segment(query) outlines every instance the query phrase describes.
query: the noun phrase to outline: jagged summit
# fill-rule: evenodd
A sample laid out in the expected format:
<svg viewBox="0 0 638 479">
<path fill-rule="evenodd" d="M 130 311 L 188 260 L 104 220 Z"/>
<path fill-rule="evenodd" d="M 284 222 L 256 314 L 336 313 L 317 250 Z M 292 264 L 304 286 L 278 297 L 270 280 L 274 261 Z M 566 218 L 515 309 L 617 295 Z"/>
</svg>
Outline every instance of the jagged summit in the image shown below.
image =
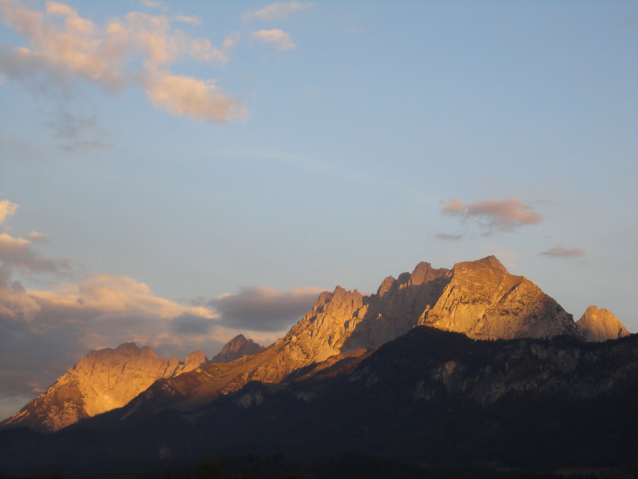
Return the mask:
<svg viewBox="0 0 638 479">
<path fill-rule="evenodd" d="M 213 363 L 227 363 L 235 360 L 247 355 L 255 354 L 265 349 L 251 339 L 244 338 L 243 334 L 239 334 L 225 344 L 220 352 L 210 360 Z"/>
<path fill-rule="evenodd" d="M 0 427 L 17 427 L 24 426 L 44 432 L 55 431 L 78 421 L 125 405 L 159 378 L 169 378 L 195 369 L 206 362 L 206 356 L 200 351 L 191 352 L 182 363 L 177 358 L 167 359 L 159 357 L 153 349 L 147 346 L 140 348 L 134 343 L 125 343 L 114 349 L 108 348 L 90 352 L 73 366 L 50 387 L 47 391 L 31 401 L 17 413 L 0 423 Z"/>
<path fill-rule="evenodd" d="M 459 263 L 451 270 L 434 268 L 428 263 L 419 263 L 412 273 L 401 273 L 396 280 L 390 276 L 383 281 L 376 294 L 366 295 L 337 286 L 333 292 L 322 292 L 309 312 L 282 338 L 260 353 L 225 364 L 209 364 L 201 372 L 195 371 L 154 385 L 147 398 L 151 402 L 161 395 L 169 402 L 178 397 L 199 404 L 199 398 L 212 398 L 239 389 L 251 381 L 279 383 L 301 368 L 311 368 L 325 361 L 334 362 L 349 355 L 372 350 L 406 333 L 415 326 L 422 324 L 450 331 L 460 332 L 477 339 L 531 337 L 536 338 L 562 334 L 583 338 L 570 316 L 557 303 L 524 277 L 511 275 L 495 257 L 488 257 L 478 261 Z M 141 412 L 145 408 L 136 403 L 133 407 Z M 169 389 L 171 398 L 165 395 Z"/>
<path fill-rule="evenodd" d="M 212 361 L 206 364 L 202 353 L 188 356 L 184 363 L 160 358 L 149 348 L 140 348 L 130 342 L 107 353 L 100 351 L 90 353 L 45 393 L 8 421 L 50 430 L 59 428 L 78 420 L 122 405 L 139 394 L 128 406 L 114 412 L 122 420 L 141 416 L 179 402 L 184 411 L 201 406 L 202 402 L 239 389 L 251 381 L 279 384 L 301 371 L 322 370 L 321 364 L 335 364 L 342 359 L 360 357 L 405 334 L 417 325 L 424 325 L 443 330 L 461 333 L 475 339 L 539 338 L 566 335 L 583 340 L 590 330 L 599 332 L 587 339 L 596 340 L 628 334 L 620 322 L 614 323 L 603 310 L 589 309 L 577 326 L 571 316 L 553 299 L 524 277 L 510 274 L 495 256 L 490 256 L 479 260 L 457 263 L 452 269 L 434 268 L 428 263 L 419 263 L 412 272 L 385 278 L 375 294 L 366 295 L 337 286 L 332 292 L 322 292 L 310 310 L 287 334 L 265 349 L 240 335 L 232 339 Z M 133 382 L 145 386 L 121 395 L 112 388 L 112 381 L 125 383 L 129 363 L 136 364 L 146 382 Z M 110 360 L 122 373 L 122 380 L 103 372 Z M 91 378 L 83 372 L 94 364 L 101 373 Z M 102 355 L 112 355 L 118 359 L 103 360 Z M 104 376 L 111 378 L 104 387 Z M 604 322 L 595 322 L 602 314 Z"/>
<path fill-rule="evenodd" d="M 626 328 L 611 312 L 606 309 L 599 309 L 594 305 L 588 307 L 584 314 L 576 323 L 577 326 L 587 341 L 594 342 L 620 338 L 630 334 Z"/>
</svg>

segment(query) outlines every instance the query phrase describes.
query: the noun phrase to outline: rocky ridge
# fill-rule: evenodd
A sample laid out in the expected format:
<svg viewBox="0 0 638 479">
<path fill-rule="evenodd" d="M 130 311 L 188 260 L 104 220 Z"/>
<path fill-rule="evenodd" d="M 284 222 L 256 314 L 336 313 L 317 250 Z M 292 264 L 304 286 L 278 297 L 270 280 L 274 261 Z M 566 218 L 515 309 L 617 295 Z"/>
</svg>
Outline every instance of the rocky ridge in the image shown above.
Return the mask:
<svg viewBox="0 0 638 479">
<path fill-rule="evenodd" d="M 606 309 L 598 309 L 594 304 L 588 308 L 580 319 L 576 322 L 576 326 L 587 341 L 594 342 L 604 341 L 612 339 L 616 339 L 627 336 L 630 334 L 626 328 L 611 312 Z"/>
<path fill-rule="evenodd" d="M 428 263 L 419 263 L 412 273 L 403 273 L 397 278 L 389 277 L 384 280 L 376 293 L 368 296 L 336 286 L 335 291 L 321 293 L 311 310 L 282 338 L 258 354 L 225 364 L 212 364 L 176 378 L 159 381 L 120 413 L 124 416 L 131 417 L 179 403 L 182 410 L 200 407 L 203 400 L 210 401 L 223 394 L 238 390 L 251 381 L 270 383 L 285 382 L 296 376 L 298 371 L 306 369 L 321 371 L 324 364 L 357 351 L 372 350 L 405 334 L 417 325 L 428 325 L 446 331 L 459 332 L 474 339 L 542 338 L 563 335 L 582 340 L 583 336 L 570 315 L 553 299 L 524 277 L 511 275 L 493 255 L 477 261 L 456 264 L 452 270 L 434 268 Z"/>
<path fill-rule="evenodd" d="M 206 362 L 206 356 L 200 351 L 191 352 L 182 363 L 177 358 L 167 359 L 159 357 L 152 348 L 145 346 L 140 348 L 134 343 L 125 343 L 114 349 L 108 348 L 91 352 L 72 367 L 41 395 L 34 399 L 18 412 L 0 423 L 0 427 L 15 427 L 26 426 L 39 431 L 49 432 L 58 430 L 85 418 L 92 417 L 110 410 L 124 406 L 154 383 L 157 379 L 174 377 L 182 373 L 194 370 Z"/>
</svg>

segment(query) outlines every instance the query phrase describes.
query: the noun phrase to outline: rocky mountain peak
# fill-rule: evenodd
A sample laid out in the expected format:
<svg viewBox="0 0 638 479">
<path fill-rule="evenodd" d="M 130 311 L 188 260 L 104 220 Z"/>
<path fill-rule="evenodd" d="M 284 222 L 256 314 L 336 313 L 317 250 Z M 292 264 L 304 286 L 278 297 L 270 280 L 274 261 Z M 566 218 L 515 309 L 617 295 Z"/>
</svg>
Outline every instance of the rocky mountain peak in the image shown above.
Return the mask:
<svg viewBox="0 0 638 479">
<path fill-rule="evenodd" d="M 0 423 L 1 427 L 13 427 L 26 426 L 38 430 L 48 432 L 60 429 L 87 417 L 91 417 L 116 408 L 122 407 L 160 378 L 170 378 L 197 368 L 206 362 L 206 356 L 199 350 L 188 355 L 183 363 L 176 358 L 168 359 L 159 357 L 155 351 L 148 346 L 139 347 L 134 343 L 125 343 L 114 349 L 108 348 L 90 352 L 73 366 L 44 393 L 33 400 L 17 413 Z"/>
<path fill-rule="evenodd" d="M 410 276 L 410 285 L 420 285 L 425 283 L 447 275 L 451 272 L 447 269 L 443 268 L 439 269 L 432 268 L 431 264 L 426 262 L 420 262 L 415 268 Z"/>
<path fill-rule="evenodd" d="M 521 337 L 539 338 L 565 334 L 582 337 L 571 316 L 555 300 L 544 293 L 532 282 L 521 276 L 511 275 L 495 256 L 491 256 L 475 261 L 458 263 L 454 266 L 449 282 L 433 307 L 423 315 L 419 323 L 450 331 L 460 332 L 477 339 L 509 339 Z"/>
<path fill-rule="evenodd" d="M 226 343 L 218 354 L 211 359 L 211 363 L 225 363 L 233 361 L 247 355 L 255 354 L 263 350 L 264 348 L 258 344 L 253 342 L 253 340 L 245 338 L 241 333 Z"/>
<path fill-rule="evenodd" d="M 587 341 L 593 342 L 600 341 L 605 341 L 611 339 L 616 339 L 626 336 L 630 334 L 626 328 L 611 312 L 606 309 L 599 309 L 594 305 L 588 307 L 584 314 L 576 323 L 577 326 Z"/>
</svg>

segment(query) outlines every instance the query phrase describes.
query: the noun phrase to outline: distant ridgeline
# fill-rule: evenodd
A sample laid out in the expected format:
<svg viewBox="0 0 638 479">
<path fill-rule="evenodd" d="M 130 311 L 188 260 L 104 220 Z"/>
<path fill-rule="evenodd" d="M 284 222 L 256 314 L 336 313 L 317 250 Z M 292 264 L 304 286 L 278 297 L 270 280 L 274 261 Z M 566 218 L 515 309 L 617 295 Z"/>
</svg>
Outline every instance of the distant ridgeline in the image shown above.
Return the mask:
<svg viewBox="0 0 638 479">
<path fill-rule="evenodd" d="M 364 453 L 387 459 L 435 466 L 466 465 L 553 470 L 573 466 L 638 468 L 638 403 L 638 340 L 609 311 L 591 306 L 577 323 L 557 302 L 524 277 L 511 275 L 494 256 L 475 261 L 456 264 L 452 270 L 435 268 L 421 262 L 412 273 L 384 279 L 376 294 L 366 296 L 337 287 L 333 293 L 321 293 L 314 306 L 285 336 L 266 349 L 241 336 L 231 340 L 211 362 L 200 352 L 191 353 L 184 362 L 160 358 L 149 348 L 126 344 L 114 350 L 92 351 L 45 392 L 3 423 L 0 435 L 0 474 L 20 476 L 56 471 L 70 477 L 109 475 L 125 477 L 126 464 L 137 464 L 135 471 L 166 471 L 201 455 L 280 454 L 300 460 L 350 453 Z M 48 436 L 22 429 L 21 425 L 44 432 L 59 431 Z M 144 371 L 135 381 L 126 371 Z M 89 367 L 99 374 L 84 374 Z"/>
</svg>

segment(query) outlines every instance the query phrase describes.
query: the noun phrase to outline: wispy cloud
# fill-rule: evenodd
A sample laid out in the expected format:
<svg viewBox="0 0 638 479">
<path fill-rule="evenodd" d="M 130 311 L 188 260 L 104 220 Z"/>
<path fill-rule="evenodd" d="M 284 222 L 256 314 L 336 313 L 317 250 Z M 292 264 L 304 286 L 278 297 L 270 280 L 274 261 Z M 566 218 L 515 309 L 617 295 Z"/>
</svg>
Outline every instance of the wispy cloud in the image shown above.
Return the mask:
<svg viewBox="0 0 638 479">
<path fill-rule="evenodd" d="M 526 225 L 534 225 L 542 222 L 543 216 L 534 211 L 532 207 L 515 198 L 510 198 L 503 200 L 476 201 L 473 203 L 465 203 L 455 198 L 447 200 L 442 200 L 443 208 L 443 214 L 458 217 L 463 221 L 473 220 L 482 228 L 485 230 L 485 234 L 488 235 L 496 231 L 510 231 L 516 228 Z"/>
<path fill-rule="evenodd" d="M 169 8 L 162 2 L 150 0 L 140 0 L 140 3 L 145 6 L 149 8 L 152 8 L 166 10 Z"/>
<path fill-rule="evenodd" d="M 54 136 L 63 141 L 61 145 L 63 149 L 70 152 L 79 151 L 97 151 L 111 148 L 112 144 L 99 138 L 104 136 L 100 130 L 98 123 L 96 114 L 84 117 L 79 117 L 72 114 L 67 110 L 66 106 L 62 106 L 58 110 L 55 120 L 48 122 L 48 126 L 53 130 Z"/>
<path fill-rule="evenodd" d="M 0 201 L 0 225 L 7 219 L 14 215 L 17 210 L 19 205 L 11 202 L 7 199 L 5 199 Z"/>
<path fill-rule="evenodd" d="M 443 233 L 437 233 L 436 235 L 435 233 L 435 238 L 445 241 L 457 241 L 462 239 L 464 237 L 461 235 L 454 235 Z"/>
<path fill-rule="evenodd" d="M 581 249 L 577 248 L 573 249 L 569 249 L 562 247 L 553 247 L 546 251 L 539 253 L 539 255 L 554 257 L 567 258 L 581 257 L 585 255 L 585 252 Z"/>
<path fill-rule="evenodd" d="M 292 41 L 289 34 L 279 29 L 274 29 L 270 30 L 263 30 L 257 31 L 252 33 L 252 37 L 264 43 L 274 43 L 278 50 L 285 51 L 295 49 L 296 47 Z"/>
<path fill-rule="evenodd" d="M 195 25 L 199 25 L 202 24 L 203 20 L 201 17 L 194 16 L 190 16 L 178 15 L 174 17 L 174 21 L 186 23 L 190 23 Z"/>
<path fill-rule="evenodd" d="M 55 259 L 47 257 L 32 248 L 32 241 L 46 242 L 49 236 L 32 231 L 26 238 L 12 236 L 7 233 L 0 233 L 0 288 L 9 287 L 10 279 L 15 270 L 25 273 L 60 273 L 71 269 L 67 259 Z M 0 225 L 15 214 L 19 206 L 6 199 L 0 201 Z"/>
<path fill-rule="evenodd" d="M 33 231 L 26 235 L 26 239 L 32 242 L 47 243 L 49 243 L 51 237 L 47 234 L 40 233 Z"/>
<path fill-rule="evenodd" d="M 233 100 L 209 80 L 177 75 L 170 71 L 171 65 L 180 58 L 189 57 L 199 61 L 213 61 L 223 65 L 228 61 L 228 55 L 237 38 L 226 39 L 221 48 L 215 48 L 208 39 L 190 37 L 181 30 L 172 28 L 171 22 L 176 21 L 197 24 L 202 20 L 196 17 L 178 16 L 172 19 L 164 15 L 152 15 L 140 12 L 130 12 L 124 19 L 114 18 L 102 27 L 80 16 L 76 10 L 66 5 L 54 2 L 47 2 L 45 11 L 38 11 L 16 0 L 0 0 L 0 11 L 6 24 L 27 38 L 29 46 L 0 47 L 0 71 L 9 78 L 21 82 L 27 87 L 40 93 L 48 91 L 55 85 L 68 93 L 70 85 L 79 80 L 97 84 L 109 92 L 119 92 L 131 83 L 141 83 L 153 105 L 175 115 L 182 115 L 197 120 L 225 122 L 243 118 L 247 112 L 239 100 Z M 141 63 L 142 71 L 131 70 L 128 65 Z M 158 2 L 144 2 L 148 6 L 158 6 Z"/>
<path fill-rule="evenodd" d="M 251 18 L 268 21 L 273 20 L 286 20 L 292 13 L 309 9 L 315 6 L 313 3 L 305 2 L 303 3 L 295 1 L 285 3 L 283 2 L 276 2 L 260 9 L 247 11 L 243 14 L 244 19 L 251 19 Z"/>
<path fill-rule="evenodd" d="M 289 327 L 293 323 L 298 320 L 310 309 L 318 296 L 323 290 L 313 287 L 299 287 L 286 291 L 282 291 L 265 287 L 254 286 L 241 289 L 238 294 L 228 295 L 211 300 L 208 305 L 216 310 L 220 317 L 221 324 L 237 329 L 246 329 L 260 331 L 279 331 Z"/>
</svg>

